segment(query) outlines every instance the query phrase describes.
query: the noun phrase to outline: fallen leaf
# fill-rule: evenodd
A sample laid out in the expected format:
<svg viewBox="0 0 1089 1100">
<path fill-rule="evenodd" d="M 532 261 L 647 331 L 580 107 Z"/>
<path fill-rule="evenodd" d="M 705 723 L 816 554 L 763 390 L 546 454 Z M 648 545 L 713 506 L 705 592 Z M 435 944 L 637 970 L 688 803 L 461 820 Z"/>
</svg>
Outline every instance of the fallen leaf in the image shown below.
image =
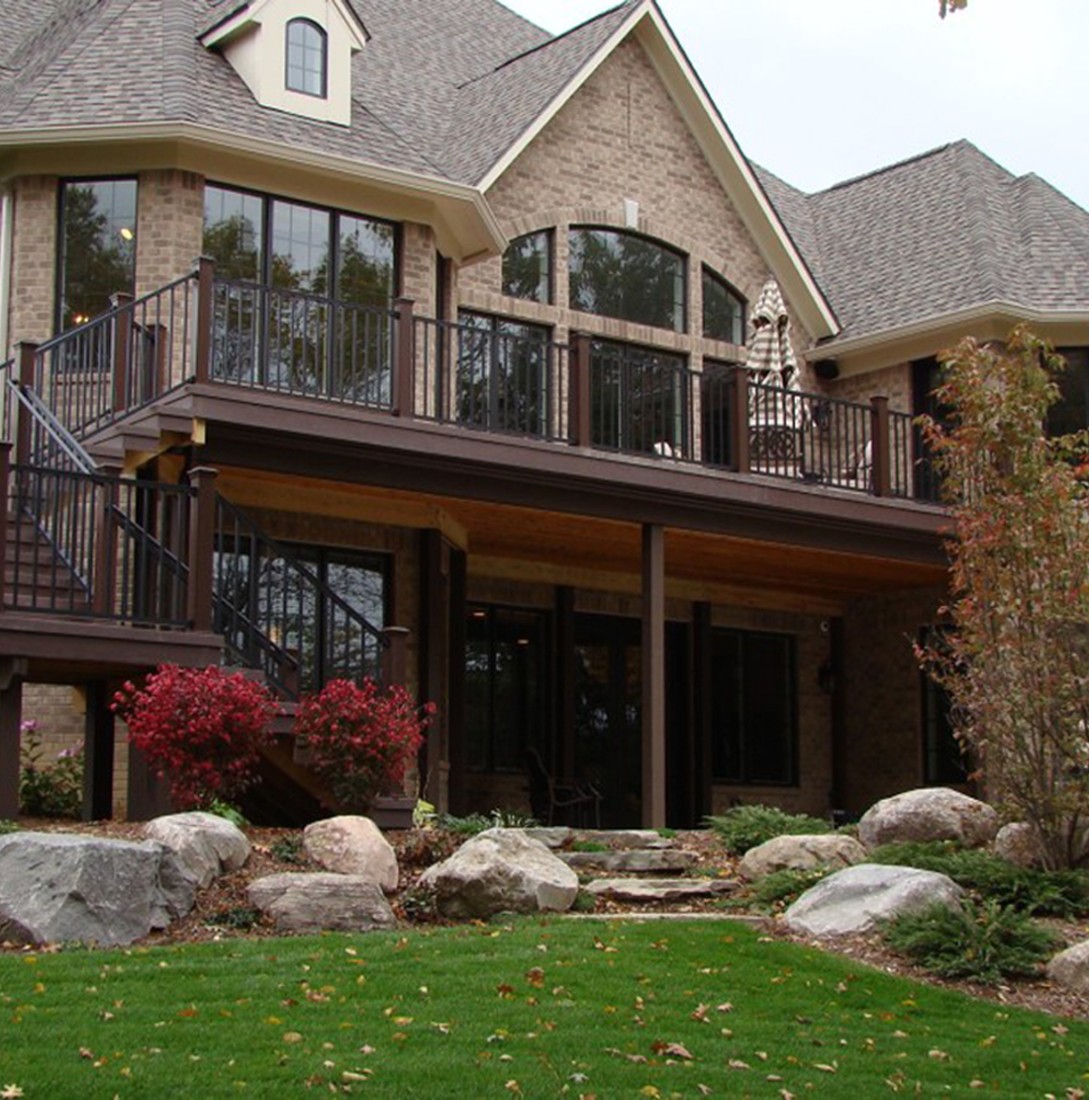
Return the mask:
<svg viewBox="0 0 1089 1100">
<path fill-rule="evenodd" d="M 707 1005 L 701 1003 L 695 1008 L 691 1014 L 691 1018 L 699 1022 L 707 1022 L 707 1018 L 709 1009 Z"/>
<path fill-rule="evenodd" d="M 293 1044 L 301 1042 L 303 1038 L 302 1034 L 296 1031 L 288 1031 L 282 1037 L 282 1041 L 286 1043 Z"/>
<path fill-rule="evenodd" d="M 544 984 L 545 973 L 543 969 L 539 967 L 533 967 L 525 973 L 525 979 L 530 985 L 536 988 L 542 988 Z"/>
<path fill-rule="evenodd" d="M 928 1057 L 937 1061 L 944 1061 L 949 1059 L 950 1055 L 946 1052 L 939 1049 L 933 1049 L 928 1052 Z"/>
<path fill-rule="evenodd" d="M 683 1044 L 675 1042 L 668 1042 L 658 1041 L 651 1045 L 655 1053 L 666 1055 L 668 1057 L 676 1057 L 688 1060 L 692 1060 L 693 1056 Z"/>
<path fill-rule="evenodd" d="M 5 1084 L 0 1091 L 0 1097 L 3 1100 L 16 1100 L 24 1096 L 23 1089 L 16 1084 Z"/>
<path fill-rule="evenodd" d="M 719 1013 L 729 1013 L 733 1011 L 734 1007 L 732 1003 L 728 1002 L 724 1002 L 715 1007 Z"/>
<path fill-rule="evenodd" d="M 750 1065 L 742 1060 L 732 1058 L 727 1061 L 728 1068 L 739 1070 L 750 1070 Z"/>
</svg>

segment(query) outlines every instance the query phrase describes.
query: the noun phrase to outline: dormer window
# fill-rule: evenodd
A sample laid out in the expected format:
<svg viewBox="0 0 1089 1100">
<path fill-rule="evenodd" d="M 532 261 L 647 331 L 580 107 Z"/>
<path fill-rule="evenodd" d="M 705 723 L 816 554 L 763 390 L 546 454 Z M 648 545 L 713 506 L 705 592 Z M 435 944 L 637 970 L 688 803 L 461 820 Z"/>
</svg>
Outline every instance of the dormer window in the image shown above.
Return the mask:
<svg viewBox="0 0 1089 1100">
<path fill-rule="evenodd" d="M 323 98 L 327 96 L 327 35 L 321 27 L 309 19 L 296 18 L 286 24 L 286 86 L 288 90 Z"/>
</svg>

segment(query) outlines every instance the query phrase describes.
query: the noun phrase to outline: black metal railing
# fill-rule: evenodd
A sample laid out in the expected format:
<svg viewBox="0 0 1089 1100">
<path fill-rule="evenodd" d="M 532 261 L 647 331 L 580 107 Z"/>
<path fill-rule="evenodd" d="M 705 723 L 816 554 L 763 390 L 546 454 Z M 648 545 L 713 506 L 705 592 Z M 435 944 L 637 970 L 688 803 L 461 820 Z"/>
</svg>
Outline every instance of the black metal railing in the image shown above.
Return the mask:
<svg viewBox="0 0 1089 1100">
<path fill-rule="evenodd" d="M 186 563 L 191 495 L 188 488 L 72 471 L 17 464 L 10 466 L 7 490 L 9 526 L 6 532 L 5 557 L 8 572 L 4 605 L 21 611 L 82 616 L 130 624 L 181 627 L 187 626 Z"/>
<path fill-rule="evenodd" d="M 520 435 L 554 441 L 567 440 L 564 424 L 568 399 L 569 355 L 567 346 L 540 335 L 528 335 L 475 324 L 414 317 L 412 366 L 419 381 L 419 395 L 424 404 L 417 414 L 427 418 L 489 432 Z"/>
<path fill-rule="evenodd" d="M 333 299 L 322 295 L 240 281 L 215 278 L 213 289 L 210 379 L 281 393 L 320 398 L 380 409 L 390 409 L 392 361 L 396 311 Z"/>
<path fill-rule="evenodd" d="M 220 496 L 216 496 L 216 546 L 214 566 L 214 629 L 224 637 L 231 655 L 242 664 L 259 669 L 289 698 L 304 690 L 315 690 L 334 677 L 360 681 L 365 677 L 381 679 L 385 637 L 364 615 L 328 586 L 286 547 L 265 535 L 245 513 Z"/>
</svg>

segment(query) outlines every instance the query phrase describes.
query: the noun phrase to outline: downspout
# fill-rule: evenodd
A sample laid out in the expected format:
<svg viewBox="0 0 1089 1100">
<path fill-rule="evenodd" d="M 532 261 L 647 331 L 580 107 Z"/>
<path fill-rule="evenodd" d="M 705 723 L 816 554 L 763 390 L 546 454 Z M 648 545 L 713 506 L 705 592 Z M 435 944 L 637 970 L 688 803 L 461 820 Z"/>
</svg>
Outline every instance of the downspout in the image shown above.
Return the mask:
<svg viewBox="0 0 1089 1100">
<path fill-rule="evenodd" d="M 10 185 L 4 185 L 0 190 L 0 361 L 7 360 L 9 345 L 9 318 L 11 299 L 12 225 L 13 221 L 14 203 Z"/>
</svg>

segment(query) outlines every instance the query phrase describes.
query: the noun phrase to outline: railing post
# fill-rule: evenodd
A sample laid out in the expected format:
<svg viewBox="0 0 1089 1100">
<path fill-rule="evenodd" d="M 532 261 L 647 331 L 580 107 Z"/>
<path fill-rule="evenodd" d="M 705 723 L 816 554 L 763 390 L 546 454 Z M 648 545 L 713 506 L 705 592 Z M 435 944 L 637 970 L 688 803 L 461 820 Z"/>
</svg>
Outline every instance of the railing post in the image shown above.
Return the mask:
<svg viewBox="0 0 1089 1100">
<path fill-rule="evenodd" d="M 574 445 L 588 448 L 591 444 L 591 373 L 592 339 L 587 333 L 573 333 L 570 344 L 570 370 L 571 374 L 570 391 L 569 434 Z"/>
<path fill-rule="evenodd" d="M 194 493 L 191 503 L 189 535 L 189 569 L 187 598 L 188 612 L 187 617 L 192 629 L 200 631 L 212 631 L 212 618 L 216 509 L 215 483 L 217 470 L 205 467 L 196 467 L 189 472 L 189 481 Z"/>
<path fill-rule="evenodd" d="M 414 415 L 415 401 L 414 300 L 402 297 L 394 300 L 393 307 L 396 313 L 394 332 L 394 345 L 391 414 L 408 418 Z"/>
<path fill-rule="evenodd" d="M 205 383 L 210 380 L 212 343 L 214 314 L 214 282 L 215 262 L 208 257 L 202 256 L 197 261 L 196 267 L 197 287 L 196 323 L 194 366 L 194 378 L 199 383 Z"/>
<path fill-rule="evenodd" d="M 383 683 L 387 687 L 394 684 L 404 684 L 407 676 L 407 641 L 410 631 L 406 627 L 388 626 L 381 631 L 387 643 L 382 655 L 382 668 L 381 672 Z"/>
<path fill-rule="evenodd" d="M 891 457 L 889 399 L 884 395 L 871 396 L 871 437 L 873 449 L 872 460 L 873 495 L 883 497 L 891 495 Z"/>
<path fill-rule="evenodd" d="M 131 358 L 130 352 L 132 340 L 133 316 L 131 309 L 126 309 L 134 300 L 132 293 L 114 293 L 110 299 L 111 309 L 115 311 L 113 325 L 112 400 L 112 410 L 116 413 L 123 413 L 129 406 L 129 377 Z"/>
<path fill-rule="evenodd" d="M 21 341 L 18 345 L 19 372 L 18 379 L 20 387 L 34 388 L 36 358 L 39 346 L 37 342 Z M 28 463 L 30 459 L 32 425 L 30 416 L 20 403 L 17 410 L 18 419 L 16 441 L 16 461 L 20 463 Z M 45 394 L 38 394 L 44 398 Z"/>
<path fill-rule="evenodd" d="M 92 494 L 102 493 L 102 501 L 93 501 L 92 509 L 98 523 L 94 547 L 95 558 L 92 579 L 92 608 L 96 615 L 109 618 L 114 608 L 114 595 L 117 578 L 117 554 L 118 540 L 116 536 L 115 511 L 119 503 L 119 481 L 121 469 L 115 466 L 103 466 L 101 471 L 107 480 L 90 482 Z"/>
<path fill-rule="evenodd" d="M 6 596 L 5 578 L 7 559 L 8 519 L 8 504 L 9 496 L 11 455 L 12 445 L 10 441 L 0 441 L 0 613 L 4 612 Z"/>
<path fill-rule="evenodd" d="M 748 474 L 751 470 L 749 408 L 749 380 L 747 367 L 739 366 L 732 371 L 733 391 L 731 409 L 732 422 L 731 426 L 733 459 L 734 467 L 737 473 Z"/>
</svg>

